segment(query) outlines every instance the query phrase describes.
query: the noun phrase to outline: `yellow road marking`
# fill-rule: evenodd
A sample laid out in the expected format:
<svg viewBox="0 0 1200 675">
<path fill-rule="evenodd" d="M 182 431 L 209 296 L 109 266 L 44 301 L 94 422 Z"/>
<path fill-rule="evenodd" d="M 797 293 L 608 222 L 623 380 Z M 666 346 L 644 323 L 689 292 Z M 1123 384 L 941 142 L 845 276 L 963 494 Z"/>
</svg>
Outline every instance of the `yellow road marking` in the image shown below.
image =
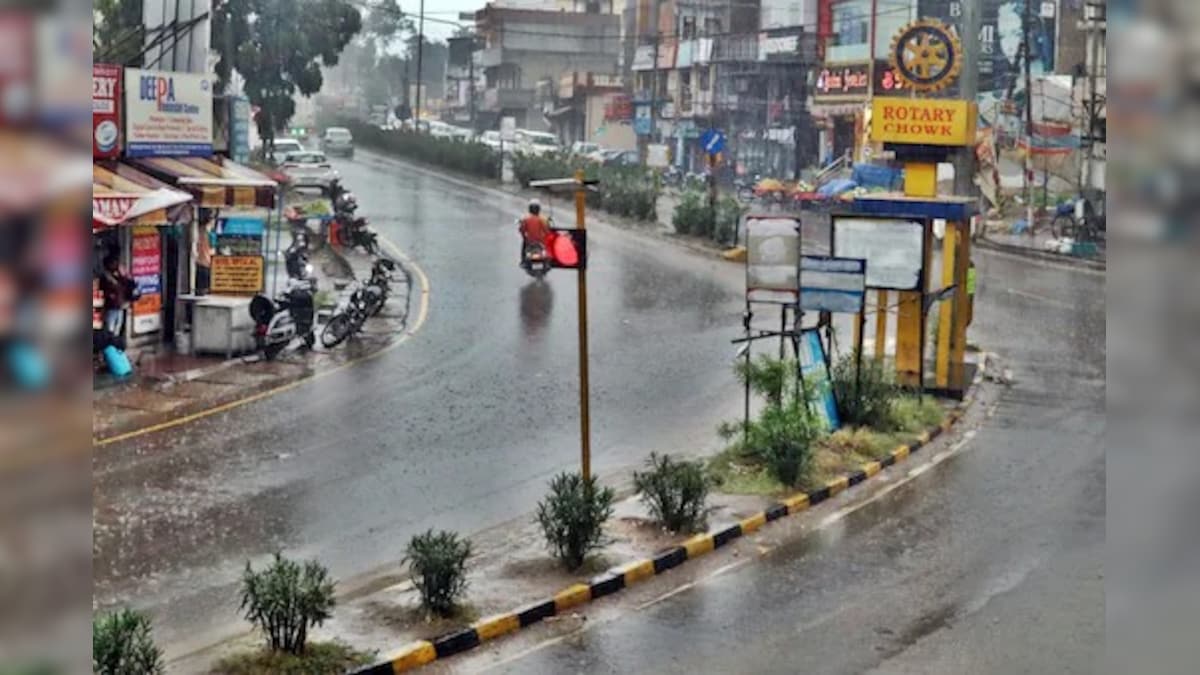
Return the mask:
<svg viewBox="0 0 1200 675">
<path fill-rule="evenodd" d="M 714 550 L 714 541 L 712 535 L 708 534 L 701 534 L 693 537 L 684 542 L 683 546 L 686 548 L 688 560 Z"/>
<path fill-rule="evenodd" d="M 401 653 L 391 659 L 393 673 L 401 673 L 432 662 L 437 658 L 436 651 L 432 643 L 422 640 L 411 644 L 404 648 Z"/>
<path fill-rule="evenodd" d="M 743 535 L 751 534 L 761 528 L 766 522 L 766 514 L 761 512 L 753 516 L 745 519 L 740 522 L 740 527 Z"/>
<path fill-rule="evenodd" d="M 838 494 L 846 490 L 849 485 L 847 476 L 841 476 L 827 483 L 830 497 Z"/>
<path fill-rule="evenodd" d="M 180 426 L 288 391 L 305 383 L 331 375 L 351 366 L 377 358 L 401 345 L 420 330 L 428 316 L 429 309 L 430 283 L 423 270 L 395 244 L 385 237 L 379 235 L 384 244 L 392 248 L 398 258 L 408 264 L 418 278 L 421 288 L 421 294 L 416 322 L 397 339 L 376 352 L 357 358 L 324 371 L 318 372 L 268 390 L 210 408 L 166 421 L 101 439 L 93 439 L 93 447 L 101 447 L 149 434 Z"/>
<path fill-rule="evenodd" d="M 783 500 L 783 504 L 787 507 L 789 515 L 808 509 L 810 505 L 809 497 L 805 492 Z"/>
<path fill-rule="evenodd" d="M 654 566 L 652 560 L 644 560 L 628 566 L 623 570 L 624 582 L 627 587 L 647 578 L 654 576 Z"/>
<path fill-rule="evenodd" d="M 872 461 L 863 465 L 863 470 L 867 477 L 869 478 L 874 476 L 880 472 L 882 467 L 880 462 L 876 461 Z"/>
<path fill-rule="evenodd" d="M 519 619 L 516 614 L 510 613 L 486 618 L 479 621 L 474 625 L 477 634 L 480 641 L 487 641 L 511 632 L 517 631 L 520 627 Z"/>
<path fill-rule="evenodd" d="M 591 601 L 590 588 L 585 584 L 575 584 L 554 595 L 554 600 L 556 609 L 556 613 L 561 613 L 566 609 Z"/>
</svg>

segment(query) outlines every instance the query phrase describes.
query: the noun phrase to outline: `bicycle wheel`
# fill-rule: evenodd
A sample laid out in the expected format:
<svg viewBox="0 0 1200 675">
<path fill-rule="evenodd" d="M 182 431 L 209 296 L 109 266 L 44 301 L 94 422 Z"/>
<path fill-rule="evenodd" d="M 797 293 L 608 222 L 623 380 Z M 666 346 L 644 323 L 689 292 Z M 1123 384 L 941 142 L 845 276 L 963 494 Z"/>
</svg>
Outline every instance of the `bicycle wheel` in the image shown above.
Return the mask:
<svg viewBox="0 0 1200 675">
<path fill-rule="evenodd" d="M 325 348 L 331 348 L 335 347 L 345 340 L 351 334 L 352 324 L 350 317 L 343 313 L 332 317 L 329 322 L 322 331 L 321 338 L 321 342 Z"/>
<path fill-rule="evenodd" d="M 1052 222 L 1051 227 L 1051 235 L 1057 239 L 1070 237 L 1075 239 L 1077 227 L 1075 220 L 1071 215 L 1057 215 Z"/>
</svg>

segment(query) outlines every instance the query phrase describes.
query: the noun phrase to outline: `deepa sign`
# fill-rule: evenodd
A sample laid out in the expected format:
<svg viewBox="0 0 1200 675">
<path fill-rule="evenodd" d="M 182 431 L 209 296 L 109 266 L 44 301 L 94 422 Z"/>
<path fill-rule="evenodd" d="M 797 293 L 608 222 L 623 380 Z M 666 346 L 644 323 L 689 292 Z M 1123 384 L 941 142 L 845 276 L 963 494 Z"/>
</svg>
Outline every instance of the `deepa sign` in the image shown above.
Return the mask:
<svg viewBox="0 0 1200 675">
<path fill-rule="evenodd" d="M 212 81 L 208 75 L 182 72 L 154 71 L 129 68 L 125 72 L 126 92 L 126 154 L 132 157 L 155 156 L 207 156 L 213 154 L 213 114 Z"/>
</svg>

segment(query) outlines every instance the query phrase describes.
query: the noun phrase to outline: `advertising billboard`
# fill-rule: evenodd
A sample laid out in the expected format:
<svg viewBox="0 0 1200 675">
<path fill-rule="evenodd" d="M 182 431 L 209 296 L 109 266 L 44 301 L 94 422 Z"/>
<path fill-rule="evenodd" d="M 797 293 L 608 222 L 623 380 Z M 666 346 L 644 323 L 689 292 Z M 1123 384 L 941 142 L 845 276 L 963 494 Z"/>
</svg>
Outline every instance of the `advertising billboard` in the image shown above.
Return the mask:
<svg viewBox="0 0 1200 675">
<path fill-rule="evenodd" d="M 210 156 L 213 152 L 213 101 L 211 77 L 205 74 L 147 70 L 127 68 L 125 72 L 125 82 L 126 155 L 132 157 L 163 156 Z"/>
<path fill-rule="evenodd" d="M 110 64 L 94 64 L 92 80 L 93 87 L 92 104 L 92 131 L 93 157 L 103 159 L 116 158 L 120 152 L 120 140 L 121 118 L 120 111 L 122 67 Z"/>
</svg>

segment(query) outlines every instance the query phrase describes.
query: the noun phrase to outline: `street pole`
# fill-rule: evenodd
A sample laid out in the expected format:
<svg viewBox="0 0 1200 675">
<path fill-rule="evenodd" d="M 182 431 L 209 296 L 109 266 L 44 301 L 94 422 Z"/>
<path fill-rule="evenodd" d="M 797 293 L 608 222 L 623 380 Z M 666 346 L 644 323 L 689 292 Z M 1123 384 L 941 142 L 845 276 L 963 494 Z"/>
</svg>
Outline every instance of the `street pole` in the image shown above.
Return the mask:
<svg viewBox="0 0 1200 675">
<path fill-rule="evenodd" d="M 981 45 L 979 40 L 982 24 L 980 2 L 968 1 L 960 3 L 962 9 L 960 41 L 962 45 L 962 67 L 960 79 L 960 98 L 969 101 L 976 101 L 978 97 L 979 62 Z M 977 170 L 975 151 L 973 144 L 957 150 L 954 157 L 955 178 L 954 183 L 954 195 L 971 197 L 975 195 L 974 177 Z M 1032 4 L 1032 0 L 1027 0 L 1026 5 Z"/>
<path fill-rule="evenodd" d="M 1032 14 L 1032 2 L 1026 2 L 1023 15 L 1022 30 L 1023 77 L 1025 86 L 1024 127 L 1027 146 L 1023 164 L 1023 190 L 1026 203 L 1026 214 L 1027 232 L 1034 234 L 1034 214 L 1032 181 L 1033 165 L 1033 133 L 1031 59 L 1032 55 L 1031 42 Z"/>
<path fill-rule="evenodd" d="M 586 271 L 586 260 L 581 260 L 577 272 L 580 388 L 581 432 L 581 470 L 583 478 L 587 480 L 591 475 L 590 446 L 589 380 L 588 321 Z M 575 203 L 577 230 L 586 231 L 585 213 L 586 203 L 586 189 L 584 171 L 578 168 L 575 173 Z"/>
<path fill-rule="evenodd" d="M 468 107 L 468 111 L 470 126 L 473 133 L 478 131 L 476 125 L 475 87 L 474 54 L 476 43 L 476 39 L 473 35 L 471 39 L 471 50 L 469 56 L 469 66 L 468 64 L 469 79 L 468 96 L 469 94 Z"/>
<path fill-rule="evenodd" d="M 418 31 L 417 60 L 417 74 L 416 79 L 417 83 L 416 96 L 416 104 L 414 112 L 414 129 L 419 131 L 420 112 L 421 106 L 422 80 L 423 35 L 424 13 L 425 0 L 421 0 L 419 8 Z"/>
<path fill-rule="evenodd" d="M 654 31 L 653 56 L 650 101 L 650 124 L 648 138 L 648 143 L 655 142 L 657 111 L 657 96 L 659 76 L 658 68 L 660 44 L 662 36 L 661 31 L 661 8 L 662 0 L 655 0 L 654 11 Z M 643 162 L 647 159 L 643 156 Z"/>
</svg>

